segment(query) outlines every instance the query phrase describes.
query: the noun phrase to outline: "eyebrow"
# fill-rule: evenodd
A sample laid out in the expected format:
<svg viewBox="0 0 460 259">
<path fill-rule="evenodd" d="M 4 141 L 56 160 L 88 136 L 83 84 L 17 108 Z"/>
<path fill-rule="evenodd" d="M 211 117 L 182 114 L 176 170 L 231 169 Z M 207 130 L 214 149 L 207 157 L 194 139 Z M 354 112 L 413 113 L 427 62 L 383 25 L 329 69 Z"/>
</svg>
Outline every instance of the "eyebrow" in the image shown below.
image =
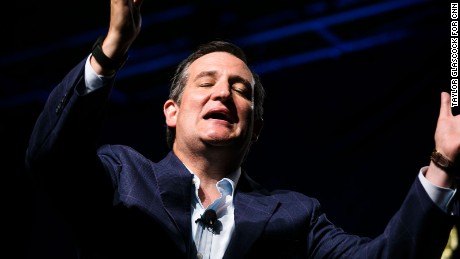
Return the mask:
<svg viewBox="0 0 460 259">
<path fill-rule="evenodd" d="M 195 76 L 194 80 L 192 81 L 195 81 L 199 79 L 207 76 L 211 76 L 214 77 L 217 73 L 217 71 L 213 70 L 209 71 L 205 71 L 201 72 Z"/>
<path fill-rule="evenodd" d="M 233 76 L 230 76 L 230 80 L 229 78 L 230 83 L 241 83 L 247 87 L 249 89 L 253 88 L 252 87 L 251 83 L 249 81 L 242 77 L 237 75 Z"/>
</svg>

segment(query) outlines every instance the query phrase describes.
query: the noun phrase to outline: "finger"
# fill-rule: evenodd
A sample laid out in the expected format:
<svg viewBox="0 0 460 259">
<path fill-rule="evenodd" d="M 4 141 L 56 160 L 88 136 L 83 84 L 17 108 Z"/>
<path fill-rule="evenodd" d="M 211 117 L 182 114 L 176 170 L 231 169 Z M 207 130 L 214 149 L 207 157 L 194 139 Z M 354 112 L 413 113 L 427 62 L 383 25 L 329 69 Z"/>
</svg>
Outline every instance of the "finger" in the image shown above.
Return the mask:
<svg viewBox="0 0 460 259">
<path fill-rule="evenodd" d="M 440 116 L 445 116 L 447 117 L 452 116 L 452 113 L 450 101 L 450 94 L 446 92 L 442 92 L 441 95 L 441 103 L 440 112 Z"/>
</svg>

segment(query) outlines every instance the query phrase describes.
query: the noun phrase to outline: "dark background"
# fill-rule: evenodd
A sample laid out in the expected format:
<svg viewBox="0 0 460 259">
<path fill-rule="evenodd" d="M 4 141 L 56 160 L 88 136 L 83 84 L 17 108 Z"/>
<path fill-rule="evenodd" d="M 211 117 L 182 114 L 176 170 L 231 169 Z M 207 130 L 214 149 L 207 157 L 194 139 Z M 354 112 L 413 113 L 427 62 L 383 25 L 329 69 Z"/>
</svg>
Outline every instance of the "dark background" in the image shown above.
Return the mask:
<svg viewBox="0 0 460 259">
<path fill-rule="evenodd" d="M 225 39 L 238 44 L 245 50 L 254 69 L 261 75 L 267 94 L 263 131 L 244 165 L 251 176 L 269 189 L 280 188 L 296 190 L 319 199 L 330 220 L 350 232 L 373 237 L 382 232 L 387 222 L 399 207 L 421 167 L 427 165 L 434 144 L 433 137 L 439 110 L 440 90 L 450 91 L 450 3 L 446 1 L 368 1 L 364 0 L 310 1 L 282 1 L 255 3 L 244 1 L 208 1 L 191 2 L 181 1 L 143 1 L 143 30 L 131 50 L 129 59 L 118 77 L 102 142 L 126 144 L 136 148 L 154 161 L 161 159 L 166 152 L 162 106 L 167 97 L 168 85 L 175 66 L 199 44 L 214 39 Z M 4 198 L 5 233 L 17 258 L 26 254 L 33 258 L 64 258 L 62 254 L 72 248 L 67 227 L 35 192 L 24 171 L 24 154 L 32 128 L 49 92 L 70 69 L 89 54 L 93 42 L 107 31 L 110 1 L 26 1 L 2 3 L 2 47 L 0 53 L 0 132 L 3 145 L 2 166 Z"/>
</svg>

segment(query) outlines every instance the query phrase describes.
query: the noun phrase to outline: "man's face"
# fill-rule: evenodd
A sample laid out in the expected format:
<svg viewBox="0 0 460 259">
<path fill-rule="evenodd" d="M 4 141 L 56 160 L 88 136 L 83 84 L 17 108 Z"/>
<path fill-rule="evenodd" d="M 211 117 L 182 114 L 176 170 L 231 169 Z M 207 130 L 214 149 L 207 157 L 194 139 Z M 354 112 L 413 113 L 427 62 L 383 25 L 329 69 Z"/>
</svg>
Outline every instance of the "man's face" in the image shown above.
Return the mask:
<svg viewBox="0 0 460 259">
<path fill-rule="evenodd" d="M 169 100 L 165 105 L 165 111 L 168 127 L 176 127 L 176 135 L 175 146 L 193 148 L 198 148 L 209 145 L 218 146 L 232 146 L 245 149 L 253 136 L 253 92 L 254 80 L 251 72 L 244 62 L 232 55 L 224 52 L 216 52 L 205 55 L 194 61 L 190 66 L 188 72 L 189 76 L 179 105 Z"/>
</svg>

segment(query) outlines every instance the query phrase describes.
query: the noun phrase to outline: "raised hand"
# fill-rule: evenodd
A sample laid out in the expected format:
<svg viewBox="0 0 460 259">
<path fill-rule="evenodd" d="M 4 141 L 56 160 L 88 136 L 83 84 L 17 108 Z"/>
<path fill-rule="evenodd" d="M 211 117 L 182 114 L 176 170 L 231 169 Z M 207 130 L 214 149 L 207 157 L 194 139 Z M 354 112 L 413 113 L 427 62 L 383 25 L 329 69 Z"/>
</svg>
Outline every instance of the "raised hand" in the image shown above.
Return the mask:
<svg viewBox="0 0 460 259">
<path fill-rule="evenodd" d="M 111 0 L 110 20 L 110 24 L 108 32 L 101 46 L 103 52 L 105 56 L 113 60 L 123 60 L 133 42 L 137 37 L 141 29 L 142 20 L 140 10 L 143 0 Z M 91 60 L 91 64 L 97 73 L 104 75 L 113 73 L 115 69 L 104 67 L 93 58 Z"/>
<path fill-rule="evenodd" d="M 441 105 L 434 138 L 435 140 L 435 149 L 445 158 L 454 163 L 460 163 L 460 115 L 453 115 L 450 103 L 450 95 L 446 92 L 441 92 Z M 455 183 L 455 175 L 460 176 L 460 172 L 447 172 L 438 166 L 432 161 L 427 171 L 426 178 L 432 182 L 432 183 L 442 187 L 452 187 Z"/>
<path fill-rule="evenodd" d="M 453 115 L 450 103 L 450 95 L 446 92 L 441 92 L 441 102 L 440 113 L 438 119 L 435 136 L 436 149 L 452 162 L 458 160 L 460 151 L 460 115 L 455 116 Z"/>
</svg>

